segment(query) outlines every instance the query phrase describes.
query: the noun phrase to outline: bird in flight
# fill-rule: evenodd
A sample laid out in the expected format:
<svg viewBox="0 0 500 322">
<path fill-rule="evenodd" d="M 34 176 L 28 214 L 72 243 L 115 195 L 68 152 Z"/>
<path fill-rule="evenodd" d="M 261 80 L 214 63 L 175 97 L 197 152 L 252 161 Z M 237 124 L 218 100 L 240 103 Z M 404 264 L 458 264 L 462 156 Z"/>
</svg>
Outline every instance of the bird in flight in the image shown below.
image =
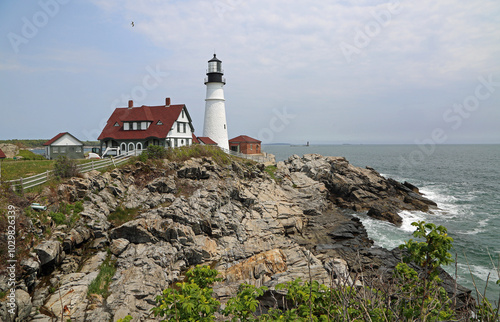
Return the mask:
<svg viewBox="0 0 500 322">
<path fill-rule="evenodd" d="M 133 28 L 134 26 L 134 22 L 132 20 L 131 25 Z"/>
</svg>

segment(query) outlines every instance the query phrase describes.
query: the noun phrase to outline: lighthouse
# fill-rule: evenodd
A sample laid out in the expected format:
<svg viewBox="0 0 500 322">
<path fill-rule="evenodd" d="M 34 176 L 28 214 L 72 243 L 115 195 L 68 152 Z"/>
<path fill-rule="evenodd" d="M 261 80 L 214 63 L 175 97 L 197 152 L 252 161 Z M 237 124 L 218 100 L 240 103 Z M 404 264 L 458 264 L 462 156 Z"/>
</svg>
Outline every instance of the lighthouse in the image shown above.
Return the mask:
<svg viewBox="0 0 500 322">
<path fill-rule="evenodd" d="M 205 80 L 205 84 L 207 89 L 206 94 L 205 114 L 203 136 L 208 137 L 215 141 L 219 147 L 229 151 L 228 136 L 225 109 L 225 102 L 223 88 L 225 84 L 225 78 L 223 77 L 222 62 L 214 54 L 213 58 L 208 61 L 208 68 Z"/>
</svg>

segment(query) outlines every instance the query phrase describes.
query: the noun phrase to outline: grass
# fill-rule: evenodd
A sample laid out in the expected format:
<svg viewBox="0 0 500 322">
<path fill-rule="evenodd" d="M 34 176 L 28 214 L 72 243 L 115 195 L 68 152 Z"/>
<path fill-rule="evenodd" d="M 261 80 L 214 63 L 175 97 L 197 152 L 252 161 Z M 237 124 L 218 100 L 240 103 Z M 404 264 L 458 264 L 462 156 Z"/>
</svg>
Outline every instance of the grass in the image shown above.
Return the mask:
<svg viewBox="0 0 500 322">
<path fill-rule="evenodd" d="M 101 265 L 97 276 L 89 285 L 87 295 L 89 298 L 91 294 L 97 294 L 103 296 L 104 299 L 109 295 L 108 292 L 109 285 L 116 271 L 115 262 L 111 261 L 109 254 Z"/>
<path fill-rule="evenodd" d="M 55 160 L 17 160 L 7 159 L 2 161 L 1 168 L 2 174 L 1 178 L 5 181 L 13 180 L 18 179 L 22 177 L 24 178 L 28 177 L 48 171 L 53 170 L 55 162 Z M 75 161 L 80 164 L 89 162 L 92 160 L 80 159 Z"/>
<path fill-rule="evenodd" d="M 194 158 L 211 157 L 217 164 L 222 165 L 226 165 L 231 163 L 231 157 L 219 148 L 214 146 L 200 145 L 196 144 L 191 146 L 185 146 L 172 149 L 173 148 L 167 149 L 166 158 L 171 161 L 185 161 Z"/>
<path fill-rule="evenodd" d="M 275 173 L 277 171 L 277 167 L 273 165 L 272 165 L 265 167 L 265 169 L 264 170 L 270 175 L 273 180 L 277 182 L 282 181 L 276 178 Z"/>
<path fill-rule="evenodd" d="M 121 225 L 136 218 L 139 212 L 139 208 L 134 208 L 130 209 L 119 207 L 117 207 L 115 211 L 108 216 L 108 221 L 109 221 L 116 226 L 116 227 Z"/>
</svg>

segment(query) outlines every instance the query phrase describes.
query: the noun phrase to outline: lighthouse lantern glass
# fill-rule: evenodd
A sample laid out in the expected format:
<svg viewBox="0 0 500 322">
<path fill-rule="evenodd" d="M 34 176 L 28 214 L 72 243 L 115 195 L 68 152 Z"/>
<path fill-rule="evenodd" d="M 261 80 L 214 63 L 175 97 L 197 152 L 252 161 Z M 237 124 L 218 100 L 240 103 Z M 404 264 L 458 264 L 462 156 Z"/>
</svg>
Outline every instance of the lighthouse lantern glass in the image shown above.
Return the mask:
<svg viewBox="0 0 500 322">
<path fill-rule="evenodd" d="M 221 64 L 220 62 L 212 61 L 213 62 L 209 62 L 208 69 L 208 71 L 209 73 L 214 72 L 221 72 Z"/>
</svg>

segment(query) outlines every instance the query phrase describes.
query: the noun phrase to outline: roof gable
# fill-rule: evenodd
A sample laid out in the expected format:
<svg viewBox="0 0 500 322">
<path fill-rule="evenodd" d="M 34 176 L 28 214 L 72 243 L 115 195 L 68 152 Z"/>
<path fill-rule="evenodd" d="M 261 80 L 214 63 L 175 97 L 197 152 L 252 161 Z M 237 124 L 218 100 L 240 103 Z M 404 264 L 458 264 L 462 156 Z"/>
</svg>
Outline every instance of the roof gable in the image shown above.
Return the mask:
<svg viewBox="0 0 500 322">
<path fill-rule="evenodd" d="M 261 141 L 250 137 L 245 135 L 241 135 L 239 136 L 229 140 L 230 143 L 244 143 L 242 142 L 249 143 L 261 143 Z"/>
<path fill-rule="evenodd" d="M 83 145 L 83 143 L 75 137 L 68 132 L 61 132 L 51 139 L 43 144 L 44 146 L 53 145 Z"/>
<path fill-rule="evenodd" d="M 6 156 L 4 152 L 0 149 L 0 159 L 6 158 Z"/>
<path fill-rule="evenodd" d="M 108 120 L 106 125 L 98 138 L 100 140 L 107 138 L 126 140 L 127 139 L 146 139 L 150 137 L 163 138 L 167 137 L 174 124 L 179 118 L 183 110 L 184 110 L 192 132 L 194 132 L 191 118 L 184 103 L 179 105 L 161 106 L 144 106 L 128 108 L 116 108 Z M 150 126 L 145 130 L 123 130 L 123 122 L 140 122 L 142 121 L 151 121 Z M 113 126 L 118 122 L 121 126 Z"/>
<path fill-rule="evenodd" d="M 198 137 L 198 140 L 202 143 L 206 145 L 217 145 L 217 143 L 210 138 L 208 137 Z"/>
</svg>

